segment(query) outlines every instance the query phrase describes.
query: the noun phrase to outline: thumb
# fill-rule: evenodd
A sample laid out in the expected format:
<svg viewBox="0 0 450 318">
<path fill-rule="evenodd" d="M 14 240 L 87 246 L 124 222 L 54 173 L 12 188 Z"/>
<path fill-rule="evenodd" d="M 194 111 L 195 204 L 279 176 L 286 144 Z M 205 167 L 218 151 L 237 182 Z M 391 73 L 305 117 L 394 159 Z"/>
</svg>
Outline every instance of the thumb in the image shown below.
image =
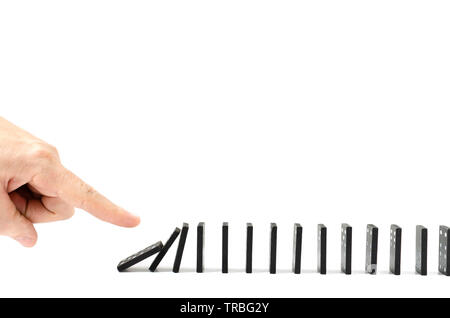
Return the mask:
<svg viewBox="0 0 450 318">
<path fill-rule="evenodd" d="M 32 223 L 23 215 L 19 212 L 7 193 L 3 191 L 0 191 L 0 235 L 5 235 L 10 237 L 14 239 L 26 247 L 31 247 L 35 245 L 37 240 L 37 234 L 35 229 Z"/>
</svg>

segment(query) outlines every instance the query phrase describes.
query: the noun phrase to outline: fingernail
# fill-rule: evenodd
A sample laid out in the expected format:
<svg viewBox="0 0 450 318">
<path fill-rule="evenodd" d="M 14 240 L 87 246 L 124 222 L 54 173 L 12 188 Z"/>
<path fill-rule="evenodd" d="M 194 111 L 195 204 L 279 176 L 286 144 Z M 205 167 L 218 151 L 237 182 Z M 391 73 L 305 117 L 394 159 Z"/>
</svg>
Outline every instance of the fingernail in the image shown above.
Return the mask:
<svg viewBox="0 0 450 318">
<path fill-rule="evenodd" d="M 34 244 L 34 239 L 30 238 L 32 237 L 23 236 L 19 236 L 14 239 L 23 245 L 27 247 L 33 246 Z"/>
</svg>

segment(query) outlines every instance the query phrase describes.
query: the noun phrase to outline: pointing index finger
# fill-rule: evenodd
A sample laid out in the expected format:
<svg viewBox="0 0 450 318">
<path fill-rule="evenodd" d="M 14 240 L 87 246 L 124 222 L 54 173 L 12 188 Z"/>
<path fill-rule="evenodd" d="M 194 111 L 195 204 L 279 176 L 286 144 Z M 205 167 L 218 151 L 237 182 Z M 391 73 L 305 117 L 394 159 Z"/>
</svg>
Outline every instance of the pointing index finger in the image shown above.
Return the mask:
<svg viewBox="0 0 450 318">
<path fill-rule="evenodd" d="M 102 220 L 119 226 L 128 227 L 132 227 L 137 226 L 140 222 L 139 217 L 134 215 L 113 203 L 70 171 L 62 167 L 63 171 L 59 175 L 61 175 L 58 186 L 58 195 L 61 199 L 74 206 L 83 210 Z"/>
</svg>

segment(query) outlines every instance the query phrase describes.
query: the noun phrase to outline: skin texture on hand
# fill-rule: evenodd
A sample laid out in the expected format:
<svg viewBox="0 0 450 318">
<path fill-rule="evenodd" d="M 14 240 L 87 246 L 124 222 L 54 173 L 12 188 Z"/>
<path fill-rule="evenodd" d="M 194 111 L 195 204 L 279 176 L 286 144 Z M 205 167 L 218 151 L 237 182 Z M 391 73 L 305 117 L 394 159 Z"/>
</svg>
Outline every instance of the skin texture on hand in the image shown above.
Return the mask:
<svg viewBox="0 0 450 318">
<path fill-rule="evenodd" d="M 6 235 L 20 242 L 23 246 L 30 247 L 34 246 L 37 240 L 37 233 L 32 223 L 50 222 L 67 219 L 74 215 L 74 208 L 82 209 L 102 220 L 117 225 L 127 227 L 133 227 L 138 225 L 140 221 L 139 217 L 133 215 L 122 208 L 114 204 L 64 167 L 61 163 L 56 148 L 35 137 L 0 117 L 0 235 Z"/>
</svg>

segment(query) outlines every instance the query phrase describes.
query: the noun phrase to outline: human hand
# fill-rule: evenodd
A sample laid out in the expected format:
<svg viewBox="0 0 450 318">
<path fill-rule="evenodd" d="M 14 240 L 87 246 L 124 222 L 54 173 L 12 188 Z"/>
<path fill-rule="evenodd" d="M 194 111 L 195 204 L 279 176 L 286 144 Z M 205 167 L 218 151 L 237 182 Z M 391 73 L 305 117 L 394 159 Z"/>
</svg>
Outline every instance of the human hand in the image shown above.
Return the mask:
<svg viewBox="0 0 450 318">
<path fill-rule="evenodd" d="M 74 208 L 83 209 L 101 220 L 125 227 L 133 227 L 138 225 L 140 221 L 139 217 L 135 216 L 114 204 L 68 170 L 61 164 L 56 148 L 35 137 L 0 117 L 0 235 L 6 235 L 20 242 L 23 246 L 30 247 L 34 246 L 37 240 L 37 233 L 32 223 L 50 222 L 67 219 L 74 215 Z"/>
</svg>

